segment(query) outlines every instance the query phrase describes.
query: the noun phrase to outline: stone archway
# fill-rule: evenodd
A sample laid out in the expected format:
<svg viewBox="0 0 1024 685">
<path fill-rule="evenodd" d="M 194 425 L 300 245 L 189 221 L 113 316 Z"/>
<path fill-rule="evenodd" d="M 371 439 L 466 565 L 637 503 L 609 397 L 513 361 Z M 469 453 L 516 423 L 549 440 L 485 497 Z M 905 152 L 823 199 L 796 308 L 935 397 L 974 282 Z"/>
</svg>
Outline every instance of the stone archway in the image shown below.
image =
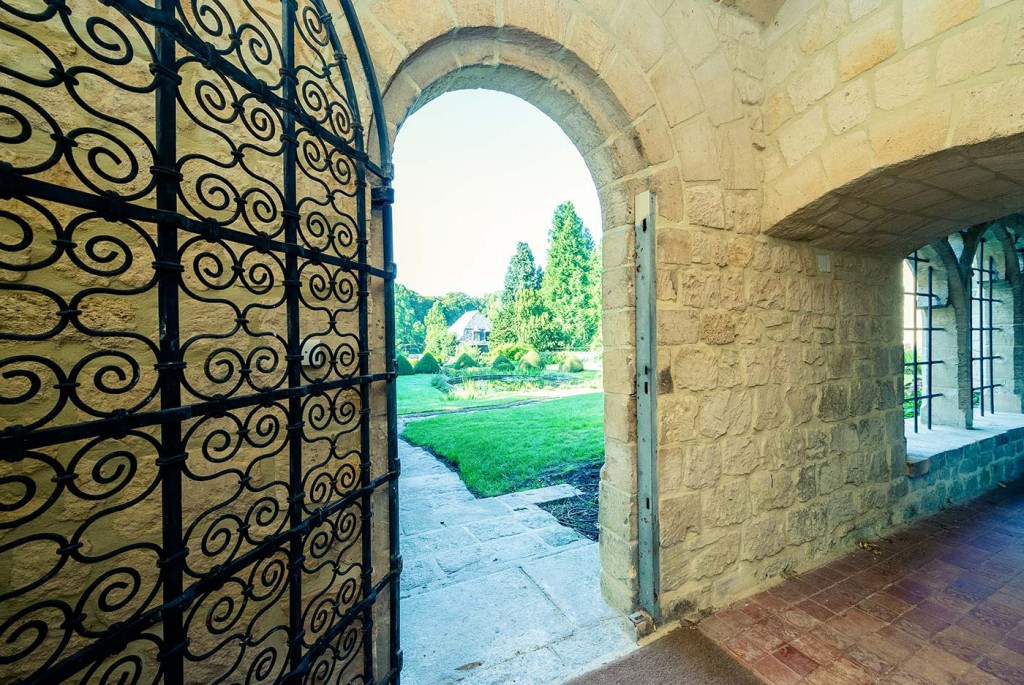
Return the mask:
<svg viewBox="0 0 1024 685">
<path fill-rule="evenodd" d="M 631 208 L 634 185 L 622 182 L 623 177 L 634 176 L 650 165 L 636 136 L 627 113 L 601 78 L 573 55 L 553 42 L 521 29 L 489 27 L 465 30 L 430 41 L 404 60 L 382 91 L 393 140 L 405 120 L 434 98 L 456 90 L 483 88 L 510 93 L 537 107 L 559 125 L 581 153 L 592 174 L 602 207 L 604 255 L 603 293 L 605 354 L 604 358 L 607 461 L 612 465 L 602 475 L 601 494 L 602 585 L 609 600 L 622 612 L 632 611 L 635 576 L 632 542 L 635 538 L 635 402 L 633 380 L 635 370 Z"/>
<path fill-rule="evenodd" d="M 812 268 L 813 253 L 761 236 L 762 172 L 763 24 L 730 6 L 709 0 L 628 3 L 610 0 L 362 0 L 357 4 L 378 75 L 387 86 L 385 99 L 391 138 L 410 110 L 449 89 L 485 86 L 519 95 L 552 117 L 583 152 L 602 198 L 604 253 L 606 460 L 602 484 L 602 589 L 608 602 L 625 612 L 637 608 L 638 570 L 633 205 L 637 194 L 651 189 L 657 196 L 657 413 L 660 535 L 660 601 L 663 617 L 709 606 L 776 575 L 785 566 L 774 547 L 753 543 L 740 552 L 738 524 L 746 515 L 745 500 L 737 496 L 753 468 L 777 469 L 780 461 L 763 453 L 790 438 L 778 434 L 783 414 L 808 411 L 816 399 L 813 388 L 784 403 L 783 379 L 777 372 L 765 377 L 755 355 L 739 348 L 767 337 L 789 315 L 777 283 L 790 278 L 802 292 L 827 287 Z M 684 468 L 720 441 L 728 453 L 743 452 L 735 466 L 699 477 L 683 476 Z M 744 375 L 749 392 L 739 402 L 732 390 Z M 806 537 L 793 535 L 792 556 L 809 544 Z M 875 279 L 867 265 L 857 264 L 858 278 Z M 844 285 L 837 296 L 854 297 L 857 291 Z M 737 583 L 719 582 L 735 571 Z"/>
</svg>

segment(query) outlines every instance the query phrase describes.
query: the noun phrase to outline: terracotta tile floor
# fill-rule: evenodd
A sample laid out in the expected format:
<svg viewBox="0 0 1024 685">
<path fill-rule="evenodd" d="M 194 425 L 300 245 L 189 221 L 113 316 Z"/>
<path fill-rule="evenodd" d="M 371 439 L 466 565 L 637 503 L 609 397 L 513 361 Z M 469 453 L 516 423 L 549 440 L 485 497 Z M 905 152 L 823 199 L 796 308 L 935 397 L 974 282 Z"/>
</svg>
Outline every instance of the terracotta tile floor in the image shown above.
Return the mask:
<svg viewBox="0 0 1024 685">
<path fill-rule="evenodd" d="M 949 510 L 922 521 L 877 544 L 877 549 L 863 549 L 720 611 L 701 622 L 700 629 L 767 682 L 776 685 L 898 685 L 1024 685 L 1024 481 L 1018 481 L 966 506 Z"/>
</svg>

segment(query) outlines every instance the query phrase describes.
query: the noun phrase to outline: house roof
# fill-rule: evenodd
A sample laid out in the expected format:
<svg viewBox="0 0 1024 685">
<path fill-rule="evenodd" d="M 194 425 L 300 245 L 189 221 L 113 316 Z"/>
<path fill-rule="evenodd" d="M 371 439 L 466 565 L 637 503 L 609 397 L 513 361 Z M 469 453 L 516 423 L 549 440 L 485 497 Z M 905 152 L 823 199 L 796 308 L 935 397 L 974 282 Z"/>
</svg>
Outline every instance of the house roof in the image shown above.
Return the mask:
<svg viewBox="0 0 1024 685">
<path fill-rule="evenodd" d="M 454 323 L 447 329 L 459 339 L 467 330 L 481 330 L 487 332 L 492 331 L 492 322 L 478 310 L 472 310 L 465 313 Z"/>
</svg>

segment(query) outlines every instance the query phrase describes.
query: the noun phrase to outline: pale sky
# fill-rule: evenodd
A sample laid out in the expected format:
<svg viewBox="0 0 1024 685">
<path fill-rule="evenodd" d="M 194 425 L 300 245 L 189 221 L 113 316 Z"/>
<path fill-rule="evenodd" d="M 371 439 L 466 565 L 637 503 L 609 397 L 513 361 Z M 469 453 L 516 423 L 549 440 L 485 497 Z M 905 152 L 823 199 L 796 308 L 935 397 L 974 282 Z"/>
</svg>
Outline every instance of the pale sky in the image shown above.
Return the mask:
<svg viewBox="0 0 1024 685">
<path fill-rule="evenodd" d="M 438 295 L 457 290 L 476 296 L 502 289 L 506 268 L 519 240 L 528 242 L 539 262 L 543 263 L 553 211 L 562 201 L 571 200 L 596 242 L 601 232 L 600 207 L 593 181 L 580 153 L 557 125 L 541 111 L 517 97 L 489 90 L 453 91 L 434 100 L 412 115 L 398 133 L 394 154 L 395 173 L 394 238 L 399 282 L 424 295 Z"/>
</svg>

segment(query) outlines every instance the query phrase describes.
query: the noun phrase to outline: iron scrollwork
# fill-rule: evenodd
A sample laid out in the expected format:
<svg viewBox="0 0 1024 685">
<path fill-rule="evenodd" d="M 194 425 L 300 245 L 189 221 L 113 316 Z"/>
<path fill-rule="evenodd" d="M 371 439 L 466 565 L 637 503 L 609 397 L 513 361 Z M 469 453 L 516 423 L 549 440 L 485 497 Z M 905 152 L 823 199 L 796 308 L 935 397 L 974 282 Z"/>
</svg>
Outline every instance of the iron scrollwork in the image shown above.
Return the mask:
<svg viewBox="0 0 1024 685">
<path fill-rule="evenodd" d="M 387 310 L 393 295 L 391 249 L 387 137 L 371 63 L 350 0 L 341 0 L 343 37 L 322 0 L 0 0 L 0 682 L 151 683 L 396 682 L 402 658 L 398 649 L 397 459 L 394 450 L 394 341 L 388 318 L 379 332 L 369 315 L 371 293 L 381 293 Z M 370 422 L 372 397 L 387 398 L 388 444 L 374 443 Z M 368 155 L 359 102 L 371 110 L 381 162 Z M 389 659 L 382 660 L 372 631 L 382 615 L 391 623 Z M 372 207 L 380 210 L 380 252 L 372 254 Z M 383 504 L 390 513 L 382 541 L 371 514 Z M 385 568 L 374 569 L 374 552 L 391 544 Z M 352 73 L 345 46 L 355 50 L 362 73 Z"/>
</svg>

